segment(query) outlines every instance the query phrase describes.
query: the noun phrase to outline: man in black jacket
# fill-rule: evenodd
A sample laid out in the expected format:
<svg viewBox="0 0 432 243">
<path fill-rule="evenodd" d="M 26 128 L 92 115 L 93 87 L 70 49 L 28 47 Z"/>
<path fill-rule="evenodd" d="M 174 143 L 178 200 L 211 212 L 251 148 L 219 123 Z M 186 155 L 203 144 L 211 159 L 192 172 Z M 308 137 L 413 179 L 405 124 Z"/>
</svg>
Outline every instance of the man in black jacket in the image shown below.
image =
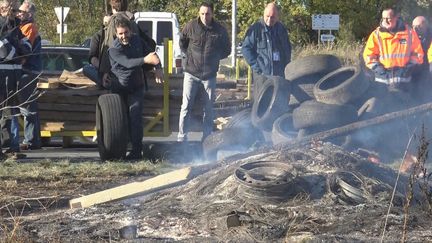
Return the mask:
<svg viewBox="0 0 432 243">
<path fill-rule="evenodd" d="M 142 158 L 142 147 L 143 127 L 142 120 L 143 96 L 144 92 L 143 73 L 142 65 L 146 64 L 155 65 L 155 74 L 157 82 L 162 80 L 163 73 L 160 68 L 160 61 L 156 53 L 149 50 L 150 49 L 137 35 L 132 33 L 130 21 L 127 18 L 117 17 L 114 23 L 116 30 L 116 38 L 113 43 L 113 47 L 108 49 L 111 66 L 111 72 L 116 76 L 110 76 L 111 84 L 110 88 L 113 93 L 118 93 L 124 98 L 129 110 L 129 130 L 132 146 L 132 150 L 125 158 L 134 160 Z"/>
<path fill-rule="evenodd" d="M 213 103 L 215 99 L 216 75 L 219 68 L 219 63 L 221 59 L 225 58 L 230 54 L 231 50 L 227 32 L 225 28 L 213 19 L 213 5 L 205 2 L 200 5 L 199 12 L 199 17 L 187 23 L 182 31 L 180 41 L 180 46 L 183 52 L 186 53 L 186 61 L 183 88 L 183 97 L 179 121 L 179 125 L 178 142 L 187 141 L 187 137 L 190 115 L 197 92 L 203 92 L 204 104 L 203 133 L 202 141 L 212 132 L 213 126 Z"/>
</svg>

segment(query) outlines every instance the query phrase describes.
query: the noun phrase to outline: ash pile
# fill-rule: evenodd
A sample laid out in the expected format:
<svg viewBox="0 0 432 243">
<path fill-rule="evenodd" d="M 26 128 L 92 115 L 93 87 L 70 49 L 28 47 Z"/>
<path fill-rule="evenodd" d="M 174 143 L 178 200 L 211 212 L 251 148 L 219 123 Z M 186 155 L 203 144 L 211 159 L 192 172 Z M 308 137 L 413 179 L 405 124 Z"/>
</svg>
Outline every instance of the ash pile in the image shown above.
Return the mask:
<svg viewBox="0 0 432 243">
<path fill-rule="evenodd" d="M 189 242 L 219 242 L 223 241 L 244 242 L 378 242 L 384 234 L 384 242 L 396 242 L 400 240 L 404 231 L 408 242 L 427 242 L 432 240 L 431 217 L 431 184 L 422 180 L 411 182 L 409 175 L 403 174 L 398 177 L 397 171 L 386 166 L 372 163 L 359 154 L 348 152 L 339 146 L 328 143 L 324 143 L 279 150 L 268 150 L 258 153 L 233 156 L 214 164 L 195 167 L 197 176 L 185 184 L 167 189 L 151 194 L 83 209 L 58 212 L 51 216 L 27 221 L 26 224 L 37 234 L 39 239 L 49 239 L 54 234 L 57 239 L 104 240 L 122 240 L 119 230 L 131 224 L 134 230 L 133 239 L 139 242 L 155 241 L 168 242 L 178 241 Z M 405 206 L 409 195 L 413 195 L 408 213 Z"/>
</svg>

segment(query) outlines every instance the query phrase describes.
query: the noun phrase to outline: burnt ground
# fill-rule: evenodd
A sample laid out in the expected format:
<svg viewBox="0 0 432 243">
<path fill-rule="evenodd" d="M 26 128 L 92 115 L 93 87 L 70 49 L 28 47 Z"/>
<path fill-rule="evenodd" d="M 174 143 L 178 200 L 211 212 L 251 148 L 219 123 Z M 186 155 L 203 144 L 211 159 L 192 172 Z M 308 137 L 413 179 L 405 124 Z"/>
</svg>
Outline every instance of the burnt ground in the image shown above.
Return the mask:
<svg viewBox="0 0 432 243">
<path fill-rule="evenodd" d="M 120 238 L 119 229 L 128 225 L 137 225 L 137 242 L 159 241 L 208 242 L 230 241 L 236 242 L 380 242 L 385 227 L 384 242 L 398 242 L 402 239 L 405 225 L 407 242 L 432 242 L 431 216 L 423 190 L 416 184 L 409 186 L 409 175 L 403 173 L 399 178 L 390 212 L 387 213 L 397 175 L 397 171 L 386 166 L 372 163 L 357 154 L 348 152 L 329 143 L 325 143 L 318 146 L 280 150 L 270 150 L 234 156 L 210 165 L 198 167 L 198 171 L 207 171 L 181 186 L 164 190 L 151 194 L 103 204 L 84 209 L 68 209 L 65 204 L 65 200 L 59 201 L 57 206 L 23 213 L 21 216 L 7 217 L 2 209 L 2 235 L 15 222 L 20 221 L 16 236 L 23 241 L 48 242 L 81 242 L 126 241 Z M 21 181 L 24 194 L 28 197 L 42 193 L 47 196 L 61 192 L 64 199 L 132 181 L 136 181 L 145 179 L 129 177 L 106 180 L 102 179 L 79 184 L 70 184 L 70 188 L 56 188 L 52 185 L 40 185 L 35 189 L 35 183 Z M 248 183 L 243 174 L 247 165 L 253 162 L 275 164 L 276 169 L 251 169 L 247 174 L 263 183 L 275 182 L 271 188 Z M 409 208 L 403 206 L 405 199 L 413 191 L 413 201 Z M 430 191 L 430 183 L 426 190 Z"/>
</svg>

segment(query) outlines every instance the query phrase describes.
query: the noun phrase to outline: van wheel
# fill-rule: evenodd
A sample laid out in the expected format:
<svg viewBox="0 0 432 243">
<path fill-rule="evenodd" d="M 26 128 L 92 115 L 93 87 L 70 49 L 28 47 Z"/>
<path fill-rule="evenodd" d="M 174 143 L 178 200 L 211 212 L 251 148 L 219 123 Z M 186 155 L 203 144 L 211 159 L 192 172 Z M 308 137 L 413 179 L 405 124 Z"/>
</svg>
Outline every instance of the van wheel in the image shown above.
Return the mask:
<svg viewBox="0 0 432 243">
<path fill-rule="evenodd" d="M 121 159 L 125 157 L 127 149 L 128 135 L 128 120 L 126 107 L 122 98 L 117 94 L 106 94 L 99 97 L 96 109 L 96 126 L 98 147 L 101 160 L 104 161 L 106 160 Z"/>
</svg>

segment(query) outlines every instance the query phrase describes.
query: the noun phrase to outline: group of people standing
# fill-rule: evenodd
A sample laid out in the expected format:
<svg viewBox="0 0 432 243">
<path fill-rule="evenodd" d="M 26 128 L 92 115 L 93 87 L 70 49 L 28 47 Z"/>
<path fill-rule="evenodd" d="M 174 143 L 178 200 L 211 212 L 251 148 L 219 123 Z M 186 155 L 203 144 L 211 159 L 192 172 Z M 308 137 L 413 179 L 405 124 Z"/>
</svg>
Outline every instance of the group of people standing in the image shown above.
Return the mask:
<svg viewBox="0 0 432 243">
<path fill-rule="evenodd" d="M 163 78 L 160 61 L 155 51 L 155 44 L 153 40 L 140 31 L 133 19 L 133 14 L 127 11 L 128 0 L 110 0 L 113 14 L 104 18 L 104 27 L 93 36 L 90 49 L 89 65 L 84 68 L 84 73 L 99 85 L 121 95 L 128 107 L 129 125 L 132 149 L 125 159 L 142 159 L 142 138 L 143 132 L 142 117 L 144 76 L 146 71 L 154 71 L 157 82 L 162 82 Z M 213 131 L 213 104 L 215 99 L 216 77 L 220 60 L 227 57 L 231 52 L 227 30 L 213 18 L 213 4 L 204 1 L 199 7 L 198 17 L 187 23 L 181 32 L 180 47 L 186 56 L 183 86 L 183 98 L 180 112 L 178 142 L 184 142 L 188 140 L 190 114 L 197 94 L 201 92 L 204 99 L 203 140 Z M 432 49 L 431 44 L 432 34 L 426 18 L 421 16 L 414 19 L 412 28 L 403 22 L 398 13 L 393 7 L 383 10 L 380 26 L 372 32 L 368 39 L 362 56 L 367 67 L 375 73 L 375 81 L 390 86 L 403 87 L 410 86 L 416 78 L 430 75 L 432 68 Z M 10 98 L 17 89 L 25 87 L 29 91 L 35 88 L 34 78 L 41 70 L 41 63 L 39 55 L 41 40 L 34 22 L 35 8 L 34 4 L 27 0 L 20 6 L 17 0 L 0 0 L 1 15 L 0 20 L 1 31 L 0 54 L 0 100 L 4 106 L 10 102 Z M 283 76 L 285 67 L 291 60 L 291 45 L 287 29 L 279 20 L 279 7 L 274 3 L 270 3 L 265 6 L 263 17 L 248 29 L 242 45 L 243 56 L 253 70 L 254 90 L 255 95 L 263 83 L 266 75 Z M 40 147 L 40 134 L 36 103 L 30 101 L 23 113 L 26 123 L 23 147 L 36 149 Z M 19 139 L 16 119 L 12 119 L 11 131 L 15 132 L 10 147 L 11 152 L 19 152 L 20 147 L 17 138 Z M 26 100 L 32 92 L 21 92 L 21 100 Z"/>
<path fill-rule="evenodd" d="M 0 0 L 0 105 L 1 109 L 0 112 L 3 122 L 2 129 L 6 130 L 9 136 L 9 148 L 3 153 L 0 146 L 0 159 L 9 158 L 21 158 L 26 155 L 19 153 L 21 150 L 36 149 L 40 148 L 40 129 L 39 120 L 37 112 L 37 104 L 34 99 L 37 82 L 36 77 L 41 71 L 42 65 L 39 53 L 41 48 L 41 38 L 34 20 L 36 9 L 35 4 L 28 0 L 24 0 L 22 4 L 17 0 Z M 24 139 L 20 145 L 19 138 L 18 120 L 15 116 L 21 113 L 24 117 Z M 3 115 L 4 108 L 11 112 L 7 117 Z"/>
</svg>

